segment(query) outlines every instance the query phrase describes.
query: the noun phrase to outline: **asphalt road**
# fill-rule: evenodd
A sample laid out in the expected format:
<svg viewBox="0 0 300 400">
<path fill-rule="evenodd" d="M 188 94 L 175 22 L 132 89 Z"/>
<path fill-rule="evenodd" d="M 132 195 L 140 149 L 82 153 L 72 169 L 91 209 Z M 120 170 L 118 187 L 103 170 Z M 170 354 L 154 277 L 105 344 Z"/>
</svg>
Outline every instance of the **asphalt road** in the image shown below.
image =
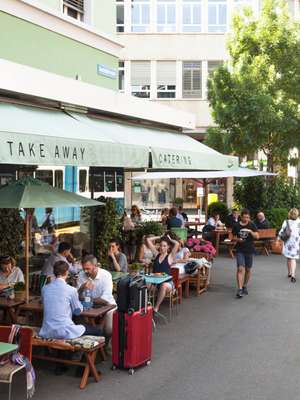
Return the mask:
<svg viewBox="0 0 300 400">
<path fill-rule="evenodd" d="M 78 378 L 74 378 L 74 370 L 62 377 L 55 377 L 51 369 L 41 365 L 37 369 L 37 391 L 34 399 L 39 400 L 75 400 L 80 399 L 133 400 L 273 400 L 300 399 L 300 281 L 292 285 L 287 278 L 283 258 L 279 256 L 257 256 L 255 262 L 253 279 L 249 288 L 249 296 L 239 300 L 235 299 L 234 274 L 236 270 L 231 259 L 218 257 L 215 263 L 211 290 L 198 298 L 193 295 L 181 305 L 179 313 L 169 325 L 159 325 L 154 337 L 154 351 L 152 364 L 137 371 L 134 376 L 130 376 L 124 371 L 110 371 L 110 362 L 100 365 L 104 378 L 98 384 L 90 383 L 83 392 L 78 389 Z M 21 382 L 16 388 L 14 400 L 23 399 Z"/>
</svg>

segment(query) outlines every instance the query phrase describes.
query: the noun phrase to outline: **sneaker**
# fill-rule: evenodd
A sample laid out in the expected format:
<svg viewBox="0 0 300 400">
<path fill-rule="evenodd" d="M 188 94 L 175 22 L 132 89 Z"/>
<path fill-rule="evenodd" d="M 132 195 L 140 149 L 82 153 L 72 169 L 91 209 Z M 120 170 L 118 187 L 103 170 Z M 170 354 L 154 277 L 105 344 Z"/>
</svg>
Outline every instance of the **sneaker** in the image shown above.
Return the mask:
<svg viewBox="0 0 300 400">
<path fill-rule="evenodd" d="M 238 298 L 242 298 L 243 296 L 243 291 L 244 290 L 240 289 L 237 291 L 236 297 Z"/>
<path fill-rule="evenodd" d="M 291 277 L 291 282 L 294 283 L 296 282 L 296 278 L 295 277 Z"/>
<path fill-rule="evenodd" d="M 243 295 L 248 295 L 248 291 L 246 286 L 245 285 L 242 289 Z"/>
</svg>

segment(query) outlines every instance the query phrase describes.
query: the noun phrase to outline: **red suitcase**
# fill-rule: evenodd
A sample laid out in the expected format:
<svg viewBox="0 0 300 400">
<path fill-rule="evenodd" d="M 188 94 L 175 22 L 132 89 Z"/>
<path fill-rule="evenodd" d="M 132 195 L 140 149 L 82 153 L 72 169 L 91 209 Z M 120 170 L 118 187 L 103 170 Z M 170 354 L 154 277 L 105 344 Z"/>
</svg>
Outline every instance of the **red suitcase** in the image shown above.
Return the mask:
<svg viewBox="0 0 300 400">
<path fill-rule="evenodd" d="M 133 374 L 136 367 L 150 364 L 152 349 L 152 307 L 148 306 L 147 308 L 143 308 L 130 314 L 121 312 L 115 311 L 113 317 L 112 353 L 112 357 L 113 369 L 120 368 L 129 369 L 129 373 Z"/>
</svg>

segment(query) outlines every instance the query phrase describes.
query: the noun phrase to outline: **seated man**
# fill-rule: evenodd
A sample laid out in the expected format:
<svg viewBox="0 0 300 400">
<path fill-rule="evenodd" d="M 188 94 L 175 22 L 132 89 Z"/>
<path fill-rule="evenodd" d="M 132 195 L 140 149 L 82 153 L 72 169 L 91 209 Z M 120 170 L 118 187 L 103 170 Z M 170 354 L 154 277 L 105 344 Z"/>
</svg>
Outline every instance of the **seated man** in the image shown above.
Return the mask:
<svg viewBox="0 0 300 400">
<path fill-rule="evenodd" d="M 269 229 L 271 226 L 269 222 L 265 217 L 264 213 L 261 211 L 260 210 L 257 214 L 257 217 L 254 222 L 258 230 L 259 229 Z"/>
<path fill-rule="evenodd" d="M 169 230 L 172 228 L 182 228 L 184 225 L 184 221 L 182 216 L 182 219 L 178 218 L 178 212 L 176 207 L 172 207 L 169 211 L 169 217 L 167 223 L 167 229 Z"/>
<path fill-rule="evenodd" d="M 226 227 L 232 229 L 234 225 L 240 221 L 240 218 L 239 213 L 237 209 L 232 209 L 232 213 L 229 215 L 228 216 L 225 223 Z"/>
<path fill-rule="evenodd" d="M 72 319 L 72 315 L 78 315 L 82 312 L 83 308 L 78 296 L 77 290 L 66 283 L 69 267 L 68 263 L 64 261 L 59 261 L 54 264 L 53 271 L 55 278 L 52 282 L 46 285 L 42 289 L 42 300 L 44 308 L 42 328 L 39 333 L 40 336 L 44 338 L 61 339 L 73 339 L 81 336 L 87 331 L 84 325 L 75 325 Z"/>
<path fill-rule="evenodd" d="M 111 304 L 116 305 L 116 303 L 112 293 L 113 287 L 112 277 L 110 273 L 102 268 L 98 267 L 97 263 L 97 259 L 92 255 L 86 255 L 82 261 L 82 266 L 83 270 L 79 274 L 77 285 L 80 298 L 87 287 L 91 290 L 93 303 L 99 305 L 107 305 Z M 109 338 L 112 334 L 112 327 L 113 309 L 105 315 L 104 320 L 104 335 Z"/>
<path fill-rule="evenodd" d="M 118 240 L 116 239 L 111 239 L 109 243 L 108 258 L 108 266 L 111 271 L 123 272 L 127 272 L 128 270 L 128 265 L 126 255 L 120 251 L 120 244 Z"/>
<path fill-rule="evenodd" d="M 74 274 L 78 272 L 72 255 L 71 252 L 71 246 L 69 243 L 65 242 L 61 242 L 58 247 L 58 252 L 53 254 L 45 260 L 41 273 L 44 276 L 53 278 L 54 276 L 53 268 L 55 263 L 58 261 L 62 261 L 66 262 L 69 266 L 69 272 Z"/>
</svg>

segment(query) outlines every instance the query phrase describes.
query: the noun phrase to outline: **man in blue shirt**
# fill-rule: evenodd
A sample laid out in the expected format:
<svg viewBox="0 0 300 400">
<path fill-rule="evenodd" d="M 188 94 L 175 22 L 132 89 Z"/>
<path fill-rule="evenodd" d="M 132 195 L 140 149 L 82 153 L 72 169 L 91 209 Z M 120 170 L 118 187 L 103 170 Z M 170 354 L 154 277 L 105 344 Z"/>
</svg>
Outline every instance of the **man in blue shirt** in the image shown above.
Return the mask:
<svg viewBox="0 0 300 400">
<path fill-rule="evenodd" d="M 85 326 L 75 324 L 72 319 L 72 315 L 78 315 L 82 312 L 83 308 L 78 296 L 77 290 L 66 283 L 69 267 L 68 263 L 64 261 L 59 261 L 54 264 L 53 270 L 55 278 L 52 282 L 44 286 L 42 290 L 42 300 L 44 308 L 43 323 L 39 335 L 44 338 L 63 339 L 73 339 L 82 336 L 86 331 Z"/>
</svg>

